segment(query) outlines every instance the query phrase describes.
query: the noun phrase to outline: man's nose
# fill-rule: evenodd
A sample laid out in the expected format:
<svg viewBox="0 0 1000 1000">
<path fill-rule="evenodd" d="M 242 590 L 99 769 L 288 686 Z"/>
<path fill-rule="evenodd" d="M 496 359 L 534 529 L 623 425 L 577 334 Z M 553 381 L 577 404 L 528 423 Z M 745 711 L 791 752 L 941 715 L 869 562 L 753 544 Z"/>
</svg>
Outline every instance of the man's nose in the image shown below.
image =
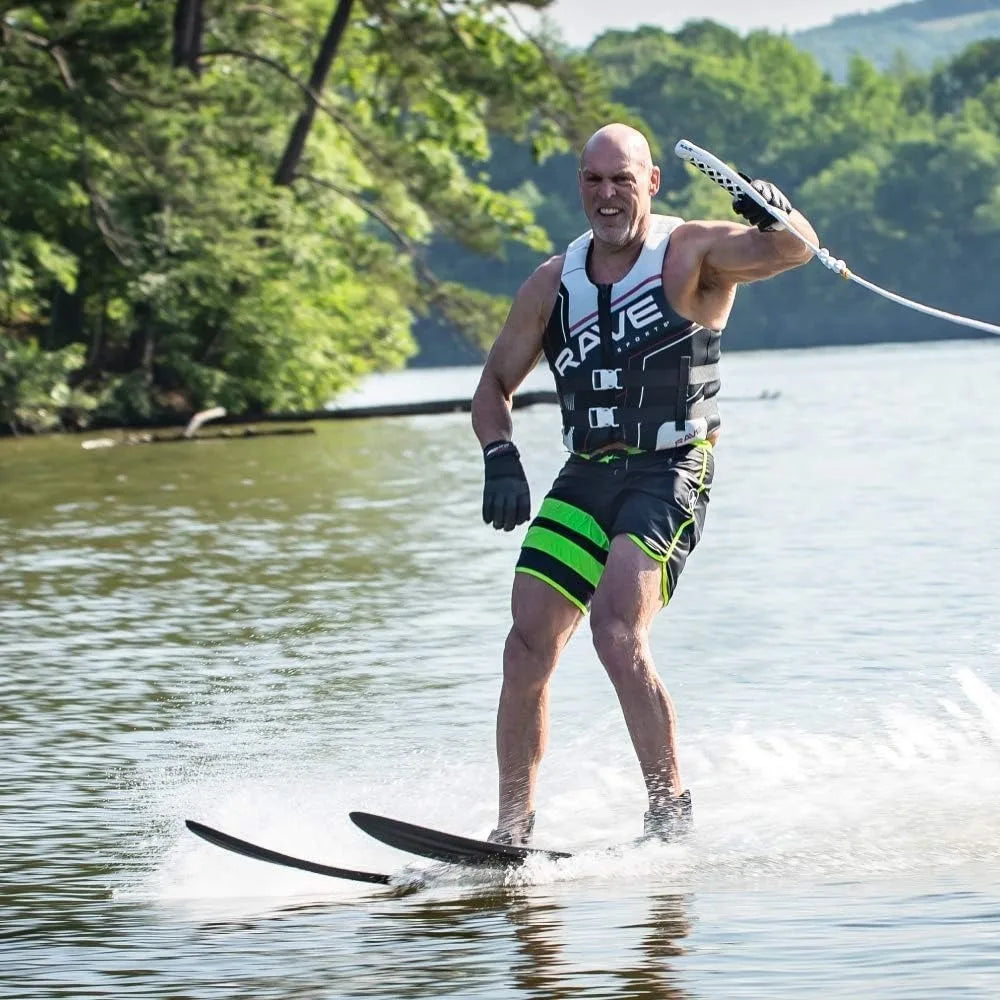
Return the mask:
<svg viewBox="0 0 1000 1000">
<path fill-rule="evenodd" d="M 606 179 L 601 181 L 598 187 L 598 194 L 600 198 L 605 199 L 613 198 L 616 192 L 616 188 L 614 183 L 611 179 Z"/>
</svg>

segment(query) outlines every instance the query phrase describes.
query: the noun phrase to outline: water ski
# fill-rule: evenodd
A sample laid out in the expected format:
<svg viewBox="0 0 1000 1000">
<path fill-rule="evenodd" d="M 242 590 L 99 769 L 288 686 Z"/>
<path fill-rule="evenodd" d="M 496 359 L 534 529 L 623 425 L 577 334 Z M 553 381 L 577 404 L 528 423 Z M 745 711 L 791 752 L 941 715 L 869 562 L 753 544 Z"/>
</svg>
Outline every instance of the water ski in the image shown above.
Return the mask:
<svg viewBox="0 0 1000 1000">
<path fill-rule="evenodd" d="M 391 880 L 389 875 L 341 868 L 294 857 L 251 843 L 198 822 L 188 819 L 186 823 L 187 828 L 194 834 L 219 847 L 250 858 L 278 865 L 336 878 L 362 882 L 389 885 Z"/>
<path fill-rule="evenodd" d="M 351 820 L 367 834 L 396 849 L 434 860 L 463 866 L 497 868 L 517 867 L 533 859 L 557 860 L 571 857 L 570 853 L 499 844 L 453 834 L 366 812 L 355 811 L 350 813 Z"/>
</svg>

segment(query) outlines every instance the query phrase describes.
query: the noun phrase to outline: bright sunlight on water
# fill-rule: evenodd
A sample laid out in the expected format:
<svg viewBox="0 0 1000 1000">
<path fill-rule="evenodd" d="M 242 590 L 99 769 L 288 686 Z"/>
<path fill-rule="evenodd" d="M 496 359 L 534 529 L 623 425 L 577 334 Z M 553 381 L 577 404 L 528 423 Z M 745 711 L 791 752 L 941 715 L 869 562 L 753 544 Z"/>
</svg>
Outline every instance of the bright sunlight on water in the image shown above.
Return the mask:
<svg viewBox="0 0 1000 1000">
<path fill-rule="evenodd" d="M 725 361 L 724 430 L 705 535 L 653 637 L 654 655 L 679 708 L 682 775 L 693 793 L 696 831 L 685 844 L 624 848 L 641 830 L 644 792 L 619 710 L 583 629 L 571 644 L 554 682 L 552 739 L 540 786 L 536 844 L 576 852 L 570 861 L 535 863 L 505 878 L 422 862 L 366 838 L 346 817 L 357 808 L 482 837 L 495 817 L 493 726 L 512 568 L 523 531 L 500 536 L 480 523 L 481 460 L 465 414 L 318 423 L 316 436 L 83 450 L 80 437 L 0 441 L 3 927 L 0 987 L 10 997 L 720 998 L 994 998 L 1000 994 L 1000 491 L 1000 343 L 990 341 L 730 355 Z M 189 835 L 185 817 L 302 858 L 393 875 L 390 888 L 329 879 L 234 856 Z M 555 407 L 518 410 L 514 425 L 537 505 L 562 460 Z M 459 368 L 374 379 L 357 399 L 375 401 L 466 395 L 477 373 Z"/>
</svg>

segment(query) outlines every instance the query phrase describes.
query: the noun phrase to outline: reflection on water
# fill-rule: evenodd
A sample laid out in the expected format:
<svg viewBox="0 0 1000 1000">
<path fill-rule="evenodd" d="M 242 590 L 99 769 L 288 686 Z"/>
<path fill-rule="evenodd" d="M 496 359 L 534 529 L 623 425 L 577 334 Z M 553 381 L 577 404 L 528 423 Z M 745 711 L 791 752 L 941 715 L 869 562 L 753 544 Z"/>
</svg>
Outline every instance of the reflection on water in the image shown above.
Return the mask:
<svg viewBox="0 0 1000 1000">
<path fill-rule="evenodd" d="M 490 894 L 480 894 L 442 901 L 414 901 L 408 906 L 383 912 L 363 939 L 366 949 L 410 947 L 415 960 L 408 964 L 409 979 L 405 985 L 407 996 L 435 996 L 435 992 L 461 995 L 462 988 L 474 993 L 478 979 L 487 990 L 495 978 L 497 963 L 508 969 L 508 987 L 519 995 L 558 998 L 585 995 L 678 998 L 692 996 L 681 988 L 669 960 L 683 953 L 680 941 L 689 932 L 684 897 L 653 895 L 636 925 L 620 927 L 592 927 L 595 914 L 577 912 L 558 899 L 518 890 L 497 890 Z M 591 924 L 586 930 L 609 939 L 617 936 L 616 949 L 624 963 L 604 966 L 597 946 L 581 952 L 574 944 L 583 922 Z M 373 986 L 370 991 L 361 991 L 359 995 L 386 996 L 385 988 Z M 443 950 L 452 958 L 445 970 L 436 956 Z M 424 962 L 418 956 L 426 952 L 428 944 L 434 946 Z"/>
<path fill-rule="evenodd" d="M 696 835 L 685 846 L 608 851 L 638 834 L 644 806 L 641 781 L 613 693 L 583 632 L 571 645 L 554 680 L 552 745 L 541 774 L 538 843 L 577 852 L 573 859 L 498 878 L 423 864 L 367 839 L 347 821 L 348 810 L 364 809 L 482 836 L 494 820 L 493 722 L 510 579 L 520 535 L 497 536 L 479 524 L 481 462 L 464 414 L 324 424 L 310 437 L 84 451 L 78 438 L 0 441 L 0 849 L 3 859 L 0 991 L 9 996 L 290 997 L 900 997 L 993 997 L 1000 993 L 1000 960 L 990 938 L 1000 904 L 1000 570 L 999 473 L 984 458 L 1000 440 L 1000 415 L 992 398 L 1000 357 L 993 342 L 735 357 L 728 364 L 726 429 L 705 540 L 653 637 L 654 653 L 680 708 L 682 767 L 695 795 Z M 188 816 L 286 853 L 359 869 L 425 873 L 428 888 L 415 893 L 338 882 L 230 856 L 183 831 Z M 515 428 L 537 503 L 561 461 L 554 407 L 518 412 Z M 936 390 L 941 381 L 969 385 L 960 413 Z M 875 446 L 869 400 L 882 399 Z M 765 387 L 782 390 L 778 399 L 747 403 Z"/>
</svg>

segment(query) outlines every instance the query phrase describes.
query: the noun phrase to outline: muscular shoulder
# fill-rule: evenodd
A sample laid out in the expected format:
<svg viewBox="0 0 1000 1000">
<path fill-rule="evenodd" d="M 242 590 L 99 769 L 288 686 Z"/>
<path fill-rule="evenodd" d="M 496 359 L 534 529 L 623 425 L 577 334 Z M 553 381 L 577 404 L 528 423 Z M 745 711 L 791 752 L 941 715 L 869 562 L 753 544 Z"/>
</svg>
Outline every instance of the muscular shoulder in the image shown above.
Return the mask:
<svg viewBox="0 0 1000 1000">
<path fill-rule="evenodd" d="M 535 269 L 519 289 L 517 297 L 525 307 L 534 308 L 545 321 L 553 308 L 559 289 L 565 255 L 561 254 L 549 258 Z"/>
<path fill-rule="evenodd" d="M 530 285 L 533 293 L 546 297 L 550 294 L 553 299 L 559 287 L 566 254 L 560 254 L 551 257 L 537 267 L 525 283 L 525 287 Z"/>
</svg>

